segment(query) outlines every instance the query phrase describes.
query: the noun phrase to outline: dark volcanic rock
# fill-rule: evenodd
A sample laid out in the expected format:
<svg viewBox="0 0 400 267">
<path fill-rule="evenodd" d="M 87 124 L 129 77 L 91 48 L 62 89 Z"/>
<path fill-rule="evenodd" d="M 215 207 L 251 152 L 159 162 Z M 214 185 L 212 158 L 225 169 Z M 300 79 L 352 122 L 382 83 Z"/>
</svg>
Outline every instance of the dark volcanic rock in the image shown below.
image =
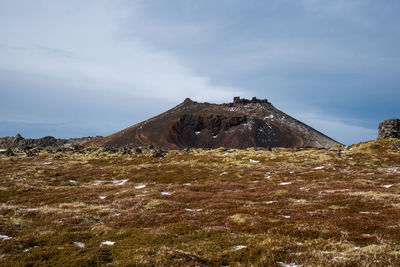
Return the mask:
<svg viewBox="0 0 400 267">
<path fill-rule="evenodd" d="M 36 139 L 32 139 L 28 138 L 28 139 L 23 138 L 19 133 L 14 137 L 6 137 L 0 138 L 0 149 L 14 148 L 18 148 L 25 151 L 31 149 L 35 148 L 42 149 L 53 149 L 57 151 L 65 151 L 69 148 L 76 147 L 84 148 L 82 145 L 90 140 L 99 139 L 103 137 L 85 137 L 81 138 L 59 139 L 51 136 L 47 136 L 42 138 Z"/>
<path fill-rule="evenodd" d="M 167 152 L 160 149 L 156 149 L 153 153 L 152 156 L 155 157 L 164 157 L 167 153 Z"/>
<path fill-rule="evenodd" d="M 389 119 L 379 124 L 379 128 L 378 139 L 391 138 L 400 138 L 400 119 Z"/>
<path fill-rule="evenodd" d="M 231 148 L 266 147 L 264 148 L 281 147 L 308 147 L 327 148 L 339 144 L 339 143 L 277 109 L 265 99 L 261 100 L 254 97 L 250 100 L 235 97 L 233 103 L 220 104 L 200 103 L 187 99 L 182 103 L 166 112 L 135 125 L 93 143 L 98 145 L 116 147 L 122 147 L 126 146 L 141 147 L 149 144 L 158 149 L 210 148 L 226 147 Z"/>
<path fill-rule="evenodd" d="M 12 149 L 8 148 L 5 153 L 6 156 L 15 156 L 15 155 Z"/>
</svg>

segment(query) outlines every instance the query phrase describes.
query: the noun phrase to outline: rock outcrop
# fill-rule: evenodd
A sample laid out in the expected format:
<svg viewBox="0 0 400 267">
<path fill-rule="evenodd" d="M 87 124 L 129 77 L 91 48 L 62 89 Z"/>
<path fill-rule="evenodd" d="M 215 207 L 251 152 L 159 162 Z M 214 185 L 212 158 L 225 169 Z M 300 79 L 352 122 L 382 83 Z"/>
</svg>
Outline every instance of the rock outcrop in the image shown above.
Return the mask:
<svg viewBox="0 0 400 267">
<path fill-rule="evenodd" d="M 275 108 L 268 100 L 253 98 L 249 100 L 236 97 L 232 103 L 221 104 L 199 103 L 188 98 L 179 105 L 164 113 L 116 133 L 96 142 L 89 142 L 93 144 L 115 147 L 151 145 L 158 149 L 208 148 L 216 148 L 220 147 L 233 148 L 263 147 L 267 148 L 276 147 L 307 147 L 326 148 L 340 144 L 334 140 Z"/>
<path fill-rule="evenodd" d="M 391 138 L 400 138 L 400 119 L 389 119 L 379 124 L 379 126 L 378 139 Z"/>
<path fill-rule="evenodd" d="M 0 138 L 0 149 L 6 149 L 17 148 L 23 150 L 35 148 L 39 148 L 44 149 L 49 148 L 56 149 L 67 148 L 71 147 L 72 148 L 84 144 L 90 140 L 102 138 L 100 137 L 85 137 L 81 138 L 59 139 L 51 136 L 47 136 L 42 138 L 34 139 L 28 138 L 26 139 L 18 133 L 15 137 L 4 137 Z"/>
</svg>

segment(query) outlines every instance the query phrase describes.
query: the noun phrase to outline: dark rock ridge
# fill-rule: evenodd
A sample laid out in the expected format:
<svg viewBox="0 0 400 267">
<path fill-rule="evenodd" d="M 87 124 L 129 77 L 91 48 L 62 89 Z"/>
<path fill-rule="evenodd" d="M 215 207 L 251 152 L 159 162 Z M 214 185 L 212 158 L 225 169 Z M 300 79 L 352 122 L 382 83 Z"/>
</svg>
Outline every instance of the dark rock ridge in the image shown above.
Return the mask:
<svg viewBox="0 0 400 267">
<path fill-rule="evenodd" d="M 267 100 L 254 98 L 249 100 L 236 97 L 232 103 L 219 104 L 199 103 L 187 98 L 184 102 L 161 114 L 97 141 L 88 143 L 105 146 L 116 147 L 131 146 L 135 147 L 150 145 L 158 149 L 207 148 L 216 148 L 220 147 L 233 148 L 263 147 L 267 148 L 276 147 L 307 147 L 326 148 L 341 144 L 277 109 Z"/>
<path fill-rule="evenodd" d="M 36 139 L 24 139 L 19 133 L 14 137 L 4 137 L 0 138 L 0 149 L 6 149 L 17 148 L 23 150 L 35 148 L 48 149 L 46 148 L 58 149 L 67 148 L 71 148 L 82 145 L 90 140 L 101 138 L 102 137 L 85 137 L 81 138 L 59 139 L 51 136 L 47 136 L 42 138 Z"/>
<path fill-rule="evenodd" d="M 400 138 L 400 119 L 390 119 L 380 123 L 379 126 L 378 139 L 391 138 Z"/>
</svg>

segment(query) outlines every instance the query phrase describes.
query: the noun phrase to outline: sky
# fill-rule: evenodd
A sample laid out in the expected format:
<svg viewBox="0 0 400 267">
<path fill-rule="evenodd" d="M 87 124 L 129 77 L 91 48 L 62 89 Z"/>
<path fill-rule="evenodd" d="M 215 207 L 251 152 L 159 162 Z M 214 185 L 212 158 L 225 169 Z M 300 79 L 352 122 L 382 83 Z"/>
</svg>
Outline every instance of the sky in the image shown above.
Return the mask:
<svg viewBox="0 0 400 267">
<path fill-rule="evenodd" d="M 154 116 L 180 103 L 189 96 L 193 101 L 219 103 L 231 102 L 234 96 L 265 98 L 280 110 L 347 145 L 376 138 L 378 125 L 383 120 L 400 117 L 400 15 L 400 0 L 247 0 L 173 0 L 108 0 L 67 1 L 39 0 L 0 0 L 0 136 L 13 136 L 20 132 L 23 137 L 37 138 L 50 135 L 62 138 L 100 135 L 105 136 Z"/>
</svg>

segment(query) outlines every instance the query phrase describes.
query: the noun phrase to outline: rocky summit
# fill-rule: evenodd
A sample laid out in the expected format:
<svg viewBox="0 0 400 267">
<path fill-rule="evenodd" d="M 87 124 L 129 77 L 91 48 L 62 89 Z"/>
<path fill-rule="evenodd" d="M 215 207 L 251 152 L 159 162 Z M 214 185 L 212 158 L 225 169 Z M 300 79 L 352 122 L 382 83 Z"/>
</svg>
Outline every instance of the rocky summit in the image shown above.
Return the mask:
<svg viewBox="0 0 400 267">
<path fill-rule="evenodd" d="M 303 147 L 326 148 L 341 144 L 336 141 L 288 115 L 274 107 L 268 100 L 255 98 L 249 99 L 243 99 L 239 97 L 235 97 L 233 102 L 221 104 L 199 103 L 187 98 L 184 102 L 169 110 L 159 115 L 125 129 L 96 142 L 97 145 L 109 146 L 113 147 L 150 145 L 162 149 L 178 149 L 191 147 L 196 148 L 215 148 L 219 147 L 236 148 L 261 147 L 269 148 L 274 147 Z"/>
<path fill-rule="evenodd" d="M 400 138 L 400 119 L 388 119 L 390 120 L 385 120 L 385 121 L 379 124 L 379 128 L 378 139 L 391 138 Z"/>
</svg>

